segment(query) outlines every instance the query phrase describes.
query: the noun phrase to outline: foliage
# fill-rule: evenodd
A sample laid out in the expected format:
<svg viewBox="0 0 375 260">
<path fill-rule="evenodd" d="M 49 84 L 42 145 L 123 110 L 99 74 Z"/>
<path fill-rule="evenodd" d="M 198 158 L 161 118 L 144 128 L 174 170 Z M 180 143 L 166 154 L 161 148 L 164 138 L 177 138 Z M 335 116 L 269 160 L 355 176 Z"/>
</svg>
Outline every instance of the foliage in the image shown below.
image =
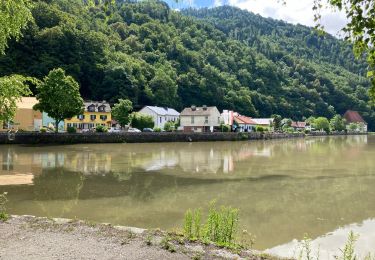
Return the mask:
<svg viewBox="0 0 375 260">
<path fill-rule="evenodd" d="M 264 127 L 260 126 L 256 126 L 255 131 L 258 132 L 264 132 L 266 129 Z"/>
<path fill-rule="evenodd" d="M 130 100 L 126 99 L 119 99 L 117 105 L 116 103 L 112 109 L 112 114 L 114 118 L 118 121 L 121 126 L 124 126 L 128 124 L 129 122 L 129 117 L 130 113 L 133 109 L 132 103 Z"/>
<path fill-rule="evenodd" d="M 337 131 L 344 131 L 346 128 L 345 119 L 340 115 L 335 115 L 330 121 L 330 125 L 332 130 Z"/>
<path fill-rule="evenodd" d="M 224 132 L 231 132 L 231 128 L 230 125 L 222 124 L 220 126 L 221 131 Z"/>
<path fill-rule="evenodd" d="M 46 133 L 47 132 L 47 128 L 44 127 L 40 129 L 40 133 Z"/>
<path fill-rule="evenodd" d="M 145 128 L 153 128 L 154 126 L 154 122 L 152 116 L 141 114 L 137 112 L 133 113 L 132 113 L 130 117 L 131 126 L 133 127 L 141 130 Z"/>
<path fill-rule="evenodd" d="M 164 126 L 164 130 L 168 132 L 170 132 L 176 129 L 175 124 L 174 122 L 169 121 L 165 123 Z"/>
<path fill-rule="evenodd" d="M 348 127 L 350 131 L 357 131 L 358 129 L 358 124 L 356 123 L 350 123 Z"/>
<path fill-rule="evenodd" d="M 6 205 L 8 201 L 7 197 L 7 193 L 3 193 L 1 194 L 0 195 L 0 221 L 4 221 L 8 220 L 9 217 L 6 211 Z"/>
<path fill-rule="evenodd" d="M 45 77 L 42 83 L 40 83 L 37 87 L 38 94 L 37 92 L 36 98 L 38 99 L 39 103 L 34 106 L 34 109 L 39 110 L 46 113 L 55 120 L 55 130 L 57 133 L 59 123 L 65 119 L 70 118 L 81 113 L 82 113 L 83 101 L 80 95 L 79 90 L 79 84 L 70 76 L 66 76 L 64 69 L 58 68 L 60 69 L 55 69 L 49 72 L 48 76 Z"/>
<path fill-rule="evenodd" d="M 343 114 L 348 108 L 359 111 L 369 123 L 370 129 L 375 123 L 375 113 L 368 104 L 370 82 L 365 78 L 366 65 L 363 59 L 355 60 L 350 45 L 329 35 L 320 35 L 310 28 L 265 18 L 228 6 L 201 10 L 173 11 L 162 1 L 120 1 L 108 8 L 97 6 L 89 8 L 80 1 L 51 0 L 47 1 L 35 0 L 32 12 L 34 19 L 24 31 L 24 37 L 17 43 L 11 40 L 6 55 L 0 56 L 0 75 L 18 73 L 43 78 L 52 68 L 62 67 L 80 83 L 82 97 L 93 100 L 106 100 L 114 104 L 120 99 L 129 99 L 135 108 L 151 104 L 174 107 L 178 109 L 192 105 L 214 105 L 221 109 L 233 109 L 244 115 L 265 117 L 276 114 L 297 120 L 304 116 L 319 115 L 330 118 L 335 114 Z"/>
<path fill-rule="evenodd" d="M 108 128 L 105 126 L 99 125 L 95 127 L 96 131 L 96 132 L 100 133 L 104 133 L 108 132 Z"/>
<path fill-rule="evenodd" d="M 319 117 L 314 120 L 313 127 L 317 130 L 323 130 L 328 133 L 330 130 L 330 124 L 327 118 L 323 117 Z"/>
<path fill-rule="evenodd" d="M 17 105 L 17 101 L 20 101 L 21 97 L 31 94 L 29 87 L 24 83 L 27 81 L 33 81 L 33 79 L 25 77 L 18 75 L 8 76 L 0 77 L 0 121 L 8 122 L 13 120 L 16 112 Z"/>
<path fill-rule="evenodd" d="M 159 127 L 154 127 L 153 130 L 155 132 L 160 132 L 163 130 Z"/>
<path fill-rule="evenodd" d="M 202 230 L 201 217 L 201 210 L 199 209 L 192 211 L 190 209 L 186 212 L 185 216 L 184 227 L 184 235 L 189 239 L 194 240 L 199 239 L 203 241 L 212 242 L 216 243 L 217 245 L 230 247 L 235 245 L 235 241 L 238 227 L 238 223 L 239 219 L 238 210 L 230 207 L 225 207 L 217 208 L 213 201 L 210 206 L 210 207 L 206 221 Z"/>
<path fill-rule="evenodd" d="M 67 126 L 67 132 L 70 133 L 76 133 L 77 131 L 78 130 L 74 127 L 69 126 L 68 128 Z"/>
<path fill-rule="evenodd" d="M 7 46 L 7 42 L 10 38 L 14 38 L 18 39 L 21 35 L 21 30 L 26 27 L 27 23 L 32 20 L 32 15 L 30 9 L 32 5 L 30 0 L 2 0 L 0 3 L 0 54 L 4 54 L 5 49 Z"/>
<path fill-rule="evenodd" d="M 355 235 L 353 231 L 350 231 L 347 242 L 346 243 L 343 249 L 340 249 L 341 253 L 342 254 L 338 257 L 336 257 L 336 259 L 343 260 L 353 260 L 357 259 L 357 255 L 356 257 L 354 250 L 355 250 L 355 242 L 357 241 L 358 237 L 358 235 Z"/>
<path fill-rule="evenodd" d="M 282 117 L 279 115 L 275 114 L 271 116 L 273 119 L 273 126 L 275 131 L 279 131 L 281 130 L 282 122 Z"/>
</svg>

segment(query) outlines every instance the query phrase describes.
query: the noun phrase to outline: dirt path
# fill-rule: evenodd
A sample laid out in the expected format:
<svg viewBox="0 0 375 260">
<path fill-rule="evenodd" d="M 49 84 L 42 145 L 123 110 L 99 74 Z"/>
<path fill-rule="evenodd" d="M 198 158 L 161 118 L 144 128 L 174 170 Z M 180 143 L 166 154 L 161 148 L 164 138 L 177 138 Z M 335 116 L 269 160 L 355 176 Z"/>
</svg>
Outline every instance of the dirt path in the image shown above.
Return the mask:
<svg viewBox="0 0 375 260">
<path fill-rule="evenodd" d="M 274 259 L 277 258 L 255 255 L 248 251 L 239 255 L 226 250 L 215 247 L 211 245 L 207 246 L 199 244 L 195 244 L 180 242 L 171 239 L 167 233 L 159 231 L 148 231 L 140 229 L 125 227 L 114 227 L 110 225 L 98 224 L 99 225 L 74 220 L 38 218 L 30 216 L 13 216 L 7 222 L 0 222 L 0 260 L 15 260 L 24 259 L 30 260 L 61 259 L 151 259 L 163 260 L 168 259 Z"/>
</svg>

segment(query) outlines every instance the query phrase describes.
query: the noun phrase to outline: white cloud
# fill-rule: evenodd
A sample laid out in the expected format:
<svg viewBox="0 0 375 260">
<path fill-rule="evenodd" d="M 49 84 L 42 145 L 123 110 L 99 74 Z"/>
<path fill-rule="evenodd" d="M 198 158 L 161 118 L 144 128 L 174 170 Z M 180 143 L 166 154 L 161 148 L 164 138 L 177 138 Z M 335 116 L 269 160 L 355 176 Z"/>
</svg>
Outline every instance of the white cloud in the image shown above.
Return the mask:
<svg viewBox="0 0 375 260">
<path fill-rule="evenodd" d="M 265 17 L 270 17 L 296 24 L 298 23 L 309 26 L 315 26 L 314 15 L 312 10 L 313 4 L 313 0 L 286 0 L 284 5 L 281 1 L 275 0 L 226 0 L 227 4 L 251 11 Z M 347 20 L 344 13 L 334 10 L 331 8 L 323 8 L 321 12 L 322 18 L 321 22 L 327 32 L 337 36 L 340 31 L 344 26 Z M 221 0 L 215 0 L 215 4 L 223 1 Z"/>
</svg>

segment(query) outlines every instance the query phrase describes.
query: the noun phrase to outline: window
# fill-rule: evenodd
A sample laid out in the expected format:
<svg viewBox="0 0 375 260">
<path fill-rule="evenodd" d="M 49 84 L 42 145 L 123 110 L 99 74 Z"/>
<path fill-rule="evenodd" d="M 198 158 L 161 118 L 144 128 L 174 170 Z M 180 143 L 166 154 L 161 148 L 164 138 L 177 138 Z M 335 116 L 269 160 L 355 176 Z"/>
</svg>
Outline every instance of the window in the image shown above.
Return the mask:
<svg viewBox="0 0 375 260">
<path fill-rule="evenodd" d="M 69 128 L 73 125 L 70 123 L 68 123 L 67 126 Z"/>
<path fill-rule="evenodd" d="M 82 120 L 86 119 L 85 118 L 85 116 L 83 115 L 79 115 L 78 114 L 77 119 Z"/>
<path fill-rule="evenodd" d="M 218 124 L 220 124 L 220 117 L 218 117 Z"/>
<path fill-rule="evenodd" d="M 194 116 L 191 116 L 191 123 L 194 124 Z"/>
<path fill-rule="evenodd" d="M 96 115 L 90 115 L 90 119 L 93 121 L 96 120 Z"/>
<path fill-rule="evenodd" d="M 91 106 L 87 106 L 89 107 L 87 108 L 89 112 L 95 112 L 95 105 L 89 105 Z"/>
<path fill-rule="evenodd" d="M 208 116 L 205 116 L 205 124 L 208 124 Z"/>
<path fill-rule="evenodd" d="M 98 111 L 101 112 L 105 112 L 105 107 L 106 106 L 102 105 L 98 107 Z"/>
<path fill-rule="evenodd" d="M 100 119 L 103 121 L 107 120 L 107 115 L 100 115 Z"/>
<path fill-rule="evenodd" d="M 76 128 L 77 128 L 77 123 L 73 123 L 73 127 Z"/>
<path fill-rule="evenodd" d="M 162 117 L 160 117 L 160 123 L 162 123 Z"/>
</svg>

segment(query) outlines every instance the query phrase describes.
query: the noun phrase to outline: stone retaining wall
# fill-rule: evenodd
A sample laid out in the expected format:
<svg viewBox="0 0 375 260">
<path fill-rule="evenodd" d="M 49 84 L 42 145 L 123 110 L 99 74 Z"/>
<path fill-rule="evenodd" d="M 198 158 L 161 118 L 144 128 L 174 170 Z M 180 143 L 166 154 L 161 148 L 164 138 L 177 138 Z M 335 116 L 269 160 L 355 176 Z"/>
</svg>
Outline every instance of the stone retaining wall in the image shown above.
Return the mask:
<svg viewBox="0 0 375 260">
<path fill-rule="evenodd" d="M 178 132 L 146 133 L 77 133 L 69 134 L 71 133 L 25 133 L 16 133 L 13 140 L 9 140 L 7 133 L 0 133 L 0 144 L 66 144 L 89 143 L 144 143 L 167 142 L 193 142 L 216 141 L 230 141 L 274 139 L 305 137 L 304 133 L 297 134 L 275 133 L 223 133 L 219 132 L 211 133 L 182 133 Z"/>
</svg>

